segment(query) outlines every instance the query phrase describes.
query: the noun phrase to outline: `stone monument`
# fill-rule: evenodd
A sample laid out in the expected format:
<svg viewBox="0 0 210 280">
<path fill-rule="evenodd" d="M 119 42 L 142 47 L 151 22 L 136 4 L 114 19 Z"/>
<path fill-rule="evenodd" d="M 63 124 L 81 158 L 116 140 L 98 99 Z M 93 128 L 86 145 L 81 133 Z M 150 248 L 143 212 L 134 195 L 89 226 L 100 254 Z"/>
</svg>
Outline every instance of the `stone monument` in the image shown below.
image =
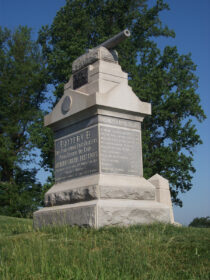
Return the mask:
<svg viewBox="0 0 210 280">
<path fill-rule="evenodd" d="M 34 228 L 50 225 L 60 225 L 67 224 L 72 225 L 89 226 L 97 228 L 110 225 L 127 225 L 160 222 L 173 223 L 173 214 L 168 181 L 157 174 L 148 180 L 143 177 L 141 126 L 144 117 L 151 114 L 151 104 L 140 101 L 128 84 L 128 74 L 123 72 L 118 62 L 118 53 L 112 49 L 131 34 L 127 29 L 95 48 L 90 50 L 73 62 L 71 78 L 64 88 L 64 94 L 51 113 L 45 117 L 45 125 L 50 127 L 54 133 L 55 159 L 55 184 L 45 195 L 45 207 L 34 213 Z"/>
</svg>

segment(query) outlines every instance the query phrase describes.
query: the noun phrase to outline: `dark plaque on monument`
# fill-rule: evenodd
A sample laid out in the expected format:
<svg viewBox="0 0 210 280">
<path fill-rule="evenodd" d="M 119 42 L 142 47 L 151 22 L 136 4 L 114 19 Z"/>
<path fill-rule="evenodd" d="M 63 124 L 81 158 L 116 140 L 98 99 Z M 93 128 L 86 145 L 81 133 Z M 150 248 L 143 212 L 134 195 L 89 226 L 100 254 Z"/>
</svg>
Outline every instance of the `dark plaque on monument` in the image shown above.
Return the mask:
<svg viewBox="0 0 210 280">
<path fill-rule="evenodd" d="M 98 130 L 96 125 L 85 130 L 79 131 L 75 133 L 69 134 L 68 136 L 60 138 L 55 141 L 55 181 L 58 182 L 64 181 L 78 177 L 88 175 L 99 172 L 98 147 Z"/>
<path fill-rule="evenodd" d="M 104 126 L 101 126 L 100 129 L 101 163 L 101 171 L 104 173 L 127 174 L 130 175 L 140 175 L 141 171 L 140 144 L 140 131 L 130 130 L 120 128 Z"/>
<path fill-rule="evenodd" d="M 76 89 L 86 84 L 87 82 L 88 84 L 88 68 L 85 68 L 81 70 L 73 75 L 73 89 Z"/>
</svg>

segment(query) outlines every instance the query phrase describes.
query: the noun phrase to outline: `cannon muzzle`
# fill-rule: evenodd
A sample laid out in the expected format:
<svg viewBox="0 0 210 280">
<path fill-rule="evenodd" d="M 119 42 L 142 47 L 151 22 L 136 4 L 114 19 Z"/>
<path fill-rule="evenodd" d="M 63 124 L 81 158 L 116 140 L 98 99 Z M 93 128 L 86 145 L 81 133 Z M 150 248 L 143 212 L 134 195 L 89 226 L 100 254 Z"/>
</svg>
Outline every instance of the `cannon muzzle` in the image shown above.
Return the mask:
<svg viewBox="0 0 210 280">
<path fill-rule="evenodd" d="M 113 37 L 104 42 L 100 45 L 97 47 L 101 47 L 101 46 L 106 48 L 109 49 L 109 50 L 114 48 L 115 47 L 124 40 L 130 36 L 130 31 L 127 29 L 124 30 Z"/>
</svg>

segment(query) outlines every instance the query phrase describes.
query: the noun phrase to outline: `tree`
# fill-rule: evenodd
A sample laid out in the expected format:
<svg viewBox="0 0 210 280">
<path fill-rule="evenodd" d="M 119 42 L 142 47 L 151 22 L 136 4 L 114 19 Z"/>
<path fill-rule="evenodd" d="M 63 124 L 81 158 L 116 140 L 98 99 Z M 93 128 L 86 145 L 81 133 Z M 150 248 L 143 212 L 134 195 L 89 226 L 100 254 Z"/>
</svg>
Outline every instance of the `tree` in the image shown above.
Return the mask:
<svg viewBox="0 0 210 280">
<path fill-rule="evenodd" d="M 145 119 L 143 123 L 143 148 L 144 176 L 148 178 L 157 172 L 169 180 L 174 203 L 181 206 L 182 203 L 178 196 L 179 192 L 187 192 L 192 186 L 192 175 L 195 171 L 193 164 L 193 148 L 202 142 L 193 123 L 193 118 L 201 121 L 206 117 L 200 105 L 200 98 L 196 92 L 198 79 L 195 75 L 196 68 L 189 55 L 180 55 L 175 47 L 166 46 L 162 52 L 158 49 L 155 39 L 160 36 L 175 36 L 174 32 L 162 24 L 159 17 L 161 11 L 169 9 L 168 5 L 162 0 L 158 0 L 154 6 L 149 8 L 146 0 L 123 0 L 119 1 L 109 0 L 67 0 L 65 6 L 57 13 L 52 25 L 43 27 L 39 33 L 39 40 L 46 58 L 51 82 L 55 87 L 56 103 L 63 93 L 63 86 L 68 80 L 71 73 L 72 62 L 87 49 L 94 47 L 126 28 L 130 28 L 132 36 L 117 47 L 120 64 L 125 72 L 129 73 L 129 83 L 139 98 L 152 104 L 153 115 Z M 51 154 L 45 149 L 44 157 Z"/>
<path fill-rule="evenodd" d="M 208 216 L 206 217 L 194 218 L 192 222 L 189 225 L 189 227 L 197 227 L 206 228 L 210 228 L 210 217 Z"/>
<path fill-rule="evenodd" d="M 40 108 L 45 98 L 44 95 L 46 84 L 46 74 L 45 63 L 41 55 L 39 45 L 31 40 L 31 30 L 26 27 L 19 27 L 13 33 L 9 30 L 0 28 L 0 94 L 1 98 L 0 107 L 0 214 L 23 217 L 31 216 L 34 210 L 40 205 L 42 188 L 40 183 L 36 180 L 36 169 L 29 166 L 34 163 L 34 153 L 35 143 L 32 141 L 31 134 L 37 122 L 42 122 L 43 117 L 43 113 Z"/>
</svg>

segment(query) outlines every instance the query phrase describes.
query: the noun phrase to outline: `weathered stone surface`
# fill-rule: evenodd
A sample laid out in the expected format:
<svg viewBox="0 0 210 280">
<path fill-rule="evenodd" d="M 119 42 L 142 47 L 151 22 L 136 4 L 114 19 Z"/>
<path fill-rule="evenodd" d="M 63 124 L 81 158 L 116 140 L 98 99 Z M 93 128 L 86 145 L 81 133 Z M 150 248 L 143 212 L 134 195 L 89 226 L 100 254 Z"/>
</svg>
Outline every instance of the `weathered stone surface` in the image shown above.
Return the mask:
<svg viewBox="0 0 210 280">
<path fill-rule="evenodd" d="M 144 201 L 122 200 L 99 200 L 98 205 L 98 222 L 97 227 L 101 227 L 111 225 L 127 225 L 142 224 L 146 224 L 156 222 L 163 222 L 168 223 L 170 222 L 169 213 L 169 208 L 159 203 L 152 201 Z"/>
<path fill-rule="evenodd" d="M 59 191 L 54 193 L 48 194 L 45 195 L 45 206 L 52 206 L 59 205 L 70 204 L 83 201 L 95 200 L 95 199 L 99 198 L 99 193 L 98 186 L 85 186 L 87 187 L 82 187 L 68 190 L 64 191 Z"/>
<path fill-rule="evenodd" d="M 158 174 L 153 175 L 148 181 L 153 184 L 156 188 L 156 201 L 160 202 L 160 203 L 165 205 L 169 207 L 170 211 L 170 219 L 171 223 L 174 223 L 174 217 L 172 204 L 170 190 L 169 184 L 168 180 L 164 178 Z"/>
<path fill-rule="evenodd" d="M 45 206 L 52 206 L 65 204 L 69 204 L 78 202 L 103 198 L 104 199 L 108 199 L 112 198 L 140 200 L 155 200 L 155 187 L 142 177 L 132 176 L 128 176 L 108 174 L 96 174 L 98 175 L 93 175 L 79 178 L 59 183 L 53 186 L 45 195 Z"/>
<path fill-rule="evenodd" d="M 96 227 L 96 202 L 94 201 L 92 202 L 87 202 L 70 205 L 55 206 L 51 207 L 46 207 L 38 211 L 34 212 L 33 219 L 35 229 L 36 228 L 40 228 L 44 226 L 70 225 L 78 225 L 85 226 Z"/>
<path fill-rule="evenodd" d="M 98 200 L 87 202 L 82 202 L 75 204 L 50 207 L 47 207 L 38 211 L 34 213 L 34 227 L 37 228 L 50 225 L 71 225 L 88 226 L 98 228 L 105 226 L 114 225 L 126 226 L 136 224 L 141 224 L 157 222 L 157 221 L 161 222 L 170 223 L 169 209 L 168 207 L 156 202 L 152 201 L 125 200 L 117 199 L 112 199 L 110 200 Z"/>
<path fill-rule="evenodd" d="M 100 193 L 100 198 L 103 199 L 122 199 L 141 200 L 154 200 L 155 198 L 155 192 L 153 189 L 141 187 L 141 186 L 134 187 L 128 186 L 129 187 L 115 186 L 101 186 L 99 187 Z"/>
<path fill-rule="evenodd" d="M 93 200 L 98 199 L 121 199 L 144 200 L 155 200 L 155 192 L 153 189 L 143 188 L 139 186 L 135 187 L 127 186 L 129 187 L 115 186 L 87 186 L 85 187 L 72 189 L 70 190 L 62 191 L 45 195 L 45 206 L 52 206 L 68 204 L 77 203 L 77 202 Z"/>
</svg>

